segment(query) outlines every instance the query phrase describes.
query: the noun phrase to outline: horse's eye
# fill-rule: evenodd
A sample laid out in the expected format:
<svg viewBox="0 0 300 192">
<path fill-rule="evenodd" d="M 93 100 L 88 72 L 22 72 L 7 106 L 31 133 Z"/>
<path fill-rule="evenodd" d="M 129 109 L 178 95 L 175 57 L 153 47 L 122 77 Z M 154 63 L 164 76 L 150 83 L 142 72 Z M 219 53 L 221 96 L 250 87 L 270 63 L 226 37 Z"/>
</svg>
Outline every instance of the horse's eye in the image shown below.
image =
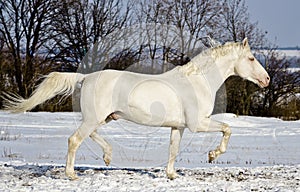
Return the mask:
<svg viewBox="0 0 300 192">
<path fill-rule="evenodd" d="M 254 61 L 254 57 L 249 57 L 250 62 L 251 61 Z"/>
</svg>

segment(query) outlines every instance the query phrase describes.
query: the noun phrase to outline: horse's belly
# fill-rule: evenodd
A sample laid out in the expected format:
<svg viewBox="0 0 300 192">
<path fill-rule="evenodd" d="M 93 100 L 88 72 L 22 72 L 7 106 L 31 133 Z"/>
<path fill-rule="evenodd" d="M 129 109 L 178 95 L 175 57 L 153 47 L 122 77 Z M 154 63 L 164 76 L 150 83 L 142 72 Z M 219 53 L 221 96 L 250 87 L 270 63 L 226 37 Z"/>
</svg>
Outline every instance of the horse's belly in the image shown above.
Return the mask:
<svg viewBox="0 0 300 192">
<path fill-rule="evenodd" d="M 129 107 L 130 113 L 123 116 L 125 120 L 126 119 L 140 124 L 152 126 L 173 127 L 184 127 L 185 122 L 184 121 L 180 112 L 174 111 L 171 112 L 164 108 L 158 104 L 153 104 L 155 105 L 150 108 L 150 111 L 145 109 L 139 108 L 140 109 Z"/>
<path fill-rule="evenodd" d="M 125 119 L 133 121 L 141 124 L 155 126 L 162 126 L 181 127 L 184 125 L 183 112 L 183 108 L 181 100 L 178 96 L 177 90 L 176 90 L 171 86 L 166 83 L 160 81 L 154 80 L 147 80 L 135 86 L 131 91 L 127 98 L 127 103 L 126 107 L 121 111 L 124 113 Z"/>
</svg>

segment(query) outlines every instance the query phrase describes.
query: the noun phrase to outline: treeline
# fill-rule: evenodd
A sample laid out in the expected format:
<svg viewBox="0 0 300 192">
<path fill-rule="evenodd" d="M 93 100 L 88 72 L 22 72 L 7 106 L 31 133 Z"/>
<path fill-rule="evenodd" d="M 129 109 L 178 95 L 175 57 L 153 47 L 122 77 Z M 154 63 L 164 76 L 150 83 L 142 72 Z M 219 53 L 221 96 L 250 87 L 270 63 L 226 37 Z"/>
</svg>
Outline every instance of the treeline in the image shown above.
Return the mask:
<svg viewBox="0 0 300 192">
<path fill-rule="evenodd" d="M 104 69 L 132 70 L 140 72 L 157 73 L 166 71 L 177 65 L 183 65 L 193 56 L 208 46 L 213 46 L 213 41 L 206 42 L 208 36 L 221 42 L 234 41 L 240 41 L 247 37 L 263 65 L 265 66 L 271 77 L 270 87 L 262 90 L 253 84 L 235 77 L 228 79 L 220 92 L 216 105 L 215 112 L 232 112 L 242 115 L 273 116 L 291 119 L 299 119 L 299 73 L 289 71 L 290 62 L 283 56 L 278 53 L 265 37 L 265 33 L 258 28 L 256 22 L 251 22 L 247 8 L 244 0 L 178 0 L 92 0 L 88 1 L 80 0 L 8 0 L 0 2 L 0 91 L 17 93 L 23 97 L 29 97 L 42 76 L 54 71 L 65 71 L 86 73 Z M 56 98 L 46 104 L 35 109 L 39 110 L 60 111 L 73 110 L 71 98 L 57 105 L 60 98 Z M 270 47 L 266 50 L 262 48 Z"/>
</svg>

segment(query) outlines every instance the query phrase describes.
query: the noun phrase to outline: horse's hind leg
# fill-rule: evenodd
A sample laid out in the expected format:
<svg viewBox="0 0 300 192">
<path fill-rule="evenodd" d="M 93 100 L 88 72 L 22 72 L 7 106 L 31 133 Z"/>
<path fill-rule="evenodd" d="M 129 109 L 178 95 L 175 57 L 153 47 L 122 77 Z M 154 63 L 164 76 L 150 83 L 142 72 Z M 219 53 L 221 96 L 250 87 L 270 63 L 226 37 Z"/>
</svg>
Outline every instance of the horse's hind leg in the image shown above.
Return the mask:
<svg viewBox="0 0 300 192">
<path fill-rule="evenodd" d="M 73 180 L 78 178 L 74 170 L 74 165 L 76 152 L 79 147 L 85 138 L 89 136 L 97 127 L 99 125 L 95 124 L 87 123 L 84 121 L 81 125 L 75 132 L 72 136 L 69 137 L 68 142 L 68 152 L 66 166 L 66 176 Z"/>
<path fill-rule="evenodd" d="M 110 163 L 112 159 L 112 147 L 103 137 L 98 134 L 96 130 L 90 134 L 90 136 L 95 142 L 99 144 L 103 151 L 104 155 L 103 154 L 103 159 L 106 165 L 108 166 Z"/>
<path fill-rule="evenodd" d="M 171 133 L 170 139 L 169 156 L 168 164 L 166 169 L 167 177 L 170 179 L 174 179 L 179 176 L 178 175 L 175 170 L 174 167 L 174 163 L 177 155 L 179 151 L 179 148 L 181 140 L 184 130 L 185 129 L 182 129 L 172 128 Z"/>
</svg>

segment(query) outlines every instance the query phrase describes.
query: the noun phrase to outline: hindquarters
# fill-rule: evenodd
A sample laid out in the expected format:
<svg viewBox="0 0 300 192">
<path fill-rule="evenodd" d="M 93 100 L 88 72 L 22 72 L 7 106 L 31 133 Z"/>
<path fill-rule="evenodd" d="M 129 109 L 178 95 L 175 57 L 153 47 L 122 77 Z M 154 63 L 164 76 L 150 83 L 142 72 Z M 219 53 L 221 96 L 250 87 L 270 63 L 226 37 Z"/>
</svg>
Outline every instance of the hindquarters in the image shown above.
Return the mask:
<svg viewBox="0 0 300 192">
<path fill-rule="evenodd" d="M 107 118 L 114 112 L 113 101 L 112 101 L 114 85 L 116 81 L 118 76 L 119 76 L 118 71 L 113 72 L 113 71 L 100 71 L 87 75 L 83 83 L 82 82 L 81 93 L 80 104 L 83 120 L 96 122 L 100 124 L 104 123 Z"/>
</svg>

